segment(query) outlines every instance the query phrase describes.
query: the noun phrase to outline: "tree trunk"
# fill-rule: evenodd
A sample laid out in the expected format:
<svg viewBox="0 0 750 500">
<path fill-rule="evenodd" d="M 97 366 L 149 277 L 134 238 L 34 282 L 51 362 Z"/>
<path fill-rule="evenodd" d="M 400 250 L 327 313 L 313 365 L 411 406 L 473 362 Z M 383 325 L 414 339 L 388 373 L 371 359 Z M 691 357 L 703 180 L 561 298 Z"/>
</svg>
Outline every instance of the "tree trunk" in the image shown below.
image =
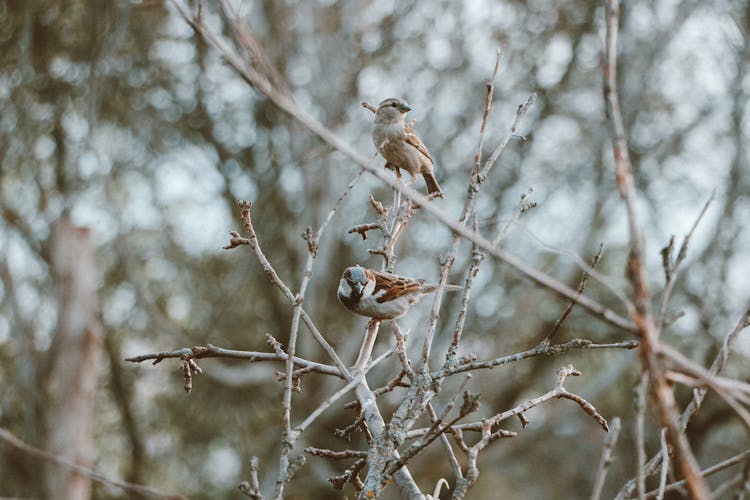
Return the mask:
<svg viewBox="0 0 750 500">
<path fill-rule="evenodd" d="M 56 331 L 49 353 L 46 382 L 47 402 L 45 414 L 47 443 L 46 448 L 52 453 L 86 467 L 91 467 L 93 455 L 93 414 L 95 390 L 99 368 L 103 331 L 99 316 L 96 288 L 97 279 L 96 272 L 95 251 L 88 228 L 74 227 L 67 218 L 62 218 L 55 228 L 53 255 L 53 270 L 58 290 L 58 322 Z M 92 498 L 90 478 L 53 466 L 47 475 L 48 498 L 85 499 Z"/>
</svg>

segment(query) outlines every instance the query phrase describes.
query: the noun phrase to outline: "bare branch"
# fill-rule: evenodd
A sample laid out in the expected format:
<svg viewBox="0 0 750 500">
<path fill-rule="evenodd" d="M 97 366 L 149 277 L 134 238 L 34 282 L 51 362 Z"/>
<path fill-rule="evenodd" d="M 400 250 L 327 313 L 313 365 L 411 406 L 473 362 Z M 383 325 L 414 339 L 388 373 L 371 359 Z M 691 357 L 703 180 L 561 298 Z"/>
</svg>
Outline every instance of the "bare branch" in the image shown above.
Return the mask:
<svg viewBox="0 0 750 500">
<path fill-rule="evenodd" d="M 479 406 L 478 400 L 478 396 L 471 394 L 464 390 L 471 376 L 467 376 L 464 380 L 459 388 L 446 406 L 441 414 L 433 421 L 432 425 L 423 436 L 410 445 L 400 458 L 388 467 L 387 474 L 392 474 L 419 453 L 463 417 L 477 410 Z M 458 415 L 447 424 L 441 425 L 443 421 L 447 416 L 454 406 L 460 394 L 463 394 L 464 402 Z"/>
<path fill-rule="evenodd" d="M 303 422 L 294 428 L 295 432 L 299 434 L 309 427 L 324 411 L 350 391 L 357 385 L 361 383 L 367 372 L 393 353 L 393 351 L 388 351 L 382 354 L 371 363 L 361 369 L 354 369 L 355 378 L 347 383 L 347 384 L 321 403 Z"/>
<path fill-rule="evenodd" d="M 747 308 L 735 328 L 725 336 L 722 346 L 712 364 L 709 373 L 714 375 L 722 372 L 726 364 L 729 353 L 739 337 L 740 333 L 750 325 L 750 308 Z M 694 391 L 692 399 L 680 416 L 680 428 L 684 431 L 692 415 L 696 413 L 700 407 L 701 403 L 707 392 L 706 388 L 699 388 Z M 661 451 L 648 461 L 645 467 L 645 471 L 647 475 L 653 474 L 662 462 L 664 456 Z M 617 500 L 621 500 L 632 494 L 636 487 L 636 480 L 632 479 L 625 484 L 616 497 Z"/>
<path fill-rule="evenodd" d="M 244 481 L 238 485 L 238 489 L 247 497 L 257 500 L 263 500 L 264 497 L 260 490 L 260 485 L 258 476 L 259 464 L 259 460 L 257 456 L 253 456 L 250 460 L 249 465 L 251 476 L 251 482 Z"/>
<path fill-rule="evenodd" d="M 489 424 L 490 428 L 507 419 L 526 412 L 530 409 L 540 405 L 552 399 L 566 398 L 576 402 L 603 427 L 605 431 L 609 429 L 605 419 L 597 412 L 594 407 L 583 398 L 568 391 L 563 385 L 565 379 L 569 376 L 579 376 L 580 374 L 571 364 L 558 369 L 556 383 L 554 388 L 541 396 L 531 399 L 511 409 L 498 414 L 490 418 L 482 420 L 481 422 L 476 422 L 451 426 L 449 430 L 453 433 L 455 430 L 484 432 L 485 425 Z M 426 434 L 429 429 L 427 428 L 410 430 L 407 434 L 407 438 L 411 439 L 420 437 Z"/>
<path fill-rule="evenodd" d="M 715 190 L 703 207 L 687 235 L 684 238 L 679 250 L 676 261 L 671 266 L 669 265 L 671 252 L 674 242 L 674 238 L 670 238 L 670 244 L 662 252 L 665 266 L 669 266 L 669 269 L 665 268 L 666 279 L 666 284 L 661 296 L 660 305 L 657 322 L 657 326 L 660 330 L 664 324 L 668 305 L 676 280 L 676 276 L 679 271 L 680 267 L 687 255 L 688 245 L 691 238 L 698 225 L 705 215 L 711 203 L 715 200 Z"/>
<path fill-rule="evenodd" d="M 679 424 L 679 412 L 673 391 L 665 379 L 663 363 L 657 356 L 660 332 L 651 312 L 651 296 L 648 286 L 648 275 L 645 263 L 643 235 L 636 212 L 636 196 L 632 164 L 629 156 L 624 124 L 621 113 L 617 85 L 617 47 L 619 16 L 619 0 L 605 0 L 606 34 L 603 88 L 609 125 L 610 125 L 615 166 L 615 176 L 618 188 L 626 208 L 630 238 L 630 253 L 627 266 L 627 274 L 633 286 L 635 298 L 635 311 L 631 311 L 631 317 L 637 325 L 642 342 L 641 349 L 642 361 L 649 375 L 653 394 L 663 426 L 668 429 L 670 440 L 673 444 L 678 465 L 687 481 L 692 496 L 702 499 L 710 496 L 704 480 L 698 474 L 699 467 L 688 441 Z"/>
<path fill-rule="evenodd" d="M 185 500 L 188 498 L 181 495 L 166 493 L 151 487 L 132 483 L 121 480 L 108 477 L 93 470 L 79 465 L 66 459 L 53 454 L 45 450 L 34 447 L 26 443 L 8 430 L 0 427 L 0 438 L 4 441 L 18 450 L 28 455 L 56 465 L 75 472 L 93 481 L 109 486 L 119 488 L 127 492 L 172 500 Z"/>
<path fill-rule="evenodd" d="M 377 111 L 377 107 L 367 102 L 362 102 L 361 105 L 362 107 L 371 111 L 372 113 L 376 113 Z"/>
<path fill-rule="evenodd" d="M 286 361 L 289 357 L 284 351 L 278 351 L 273 353 L 233 350 L 221 348 L 209 344 L 205 346 L 197 346 L 190 348 L 184 348 L 173 351 L 166 351 L 141 355 L 125 358 L 125 361 L 138 363 L 149 360 L 154 360 L 153 364 L 159 364 L 162 360 L 175 358 L 180 359 L 225 358 L 246 360 L 250 362 L 275 361 Z M 294 364 L 299 367 L 308 368 L 315 372 L 343 378 L 341 372 L 335 367 L 318 363 L 294 356 Z"/>
<path fill-rule="evenodd" d="M 571 300 L 561 316 L 555 323 L 552 329 L 542 341 L 542 344 L 549 345 L 559 330 L 562 324 L 569 315 L 576 303 L 575 301 Z M 583 292 L 590 276 L 585 270 L 576 290 L 579 297 Z M 592 261 L 591 268 L 594 269 L 601 258 L 604 246 L 600 244 L 599 248 Z"/>
<path fill-rule="evenodd" d="M 483 116 L 480 128 L 478 144 L 474 159 L 474 165 L 472 175 L 475 176 L 479 174 L 481 165 L 481 157 L 486 126 L 489 115 L 491 109 L 494 92 L 494 86 L 502 59 L 502 49 L 498 48 L 496 51 L 496 59 L 494 68 L 490 79 L 486 85 L 486 93 Z"/>
<path fill-rule="evenodd" d="M 635 428 L 636 459 L 637 467 L 637 486 L 639 499 L 645 494 L 645 463 L 646 459 L 645 446 L 645 420 L 646 402 L 649 379 L 647 372 L 643 371 L 636 391 L 635 402 L 636 409 Z"/>
<path fill-rule="evenodd" d="M 609 434 L 604 438 L 604 444 L 591 498 L 591 500 L 599 500 L 606 478 L 607 473 L 613 460 L 613 451 L 618 439 L 621 426 L 621 421 L 619 417 L 612 418 Z"/>
<path fill-rule="evenodd" d="M 304 451 L 309 454 L 334 460 L 339 460 L 353 458 L 367 458 L 367 452 L 355 450 L 336 451 L 311 447 L 307 447 Z"/>
<path fill-rule="evenodd" d="M 660 440 L 661 450 L 662 456 L 666 458 L 662 461 L 662 465 L 661 469 L 659 487 L 657 493 L 657 500 L 663 500 L 664 492 L 666 487 L 666 483 L 669 469 L 669 458 L 668 447 L 666 439 L 666 429 L 662 429 L 660 433 Z"/>
<path fill-rule="evenodd" d="M 331 345 L 326 341 L 300 303 L 298 304 L 298 297 L 292 293 L 288 286 L 283 282 L 262 251 L 251 218 L 251 213 L 252 203 L 245 201 L 238 201 L 242 210 L 241 214 L 246 230 L 249 235 L 249 245 L 254 252 L 269 280 L 281 290 L 284 295 L 291 304 L 299 306 L 299 313 L 303 321 L 316 340 L 332 359 L 345 379 L 351 380 L 351 375 Z"/>
<path fill-rule="evenodd" d="M 464 364 L 456 364 L 456 366 L 442 368 L 431 373 L 432 378 L 437 379 L 463 372 L 480 369 L 485 369 L 538 356 L 548 356 L 557 355 L 574 350 L 604 348 L 612 348 L 633 349 L 638 347 L 639 343 L 635 341 L 626 341 L 618 343 L 606 344 L 594 344 L 591 340 L 585 339 L 574 339 L 563 344 L 551 345 L 545 346 L 540 344 L 529 350 L 487 361 L 475 361 Z"/>
<path fill-rule="evenodd" d="M 721 373 L 726 365 L 730 351 L 739 337 L 740 333 L 750 325 L 750 308 L 748 308 L 733 330 L 726 335 L 723 341 L 720 349 L 709 370 L 710 375 L 717 375 Z M 690 418 L 700 407 L 707 390 L 702 388 L 695 392 L 692 399 L 682 414 L 680 422 L 684 430 Z"/>
<path fill-rule="evenodd" d="M 703 478 L 707 477 L 740 463 L 750 458 L 750 449 L 734 456 L 706 469 L 699 471 L 699 475 Z M 682 488 L 687 485 L 687 480 L 681 480 L 668 485 L 664 488 L 664 492 L 674 491 Z M 645 498 L 655 498 L 659 491 L 659 489 L 646 492 Z"/>
<path fill-rule="evenodd" d="M 372 223 L 361 224 L 353 227 L 346 232 L 351 233 L 359 233 L 363 240 L 367 240 L 367 232 L 371 230 L 382 230 L 382 224 L 378 222 Z"/>
</svg>

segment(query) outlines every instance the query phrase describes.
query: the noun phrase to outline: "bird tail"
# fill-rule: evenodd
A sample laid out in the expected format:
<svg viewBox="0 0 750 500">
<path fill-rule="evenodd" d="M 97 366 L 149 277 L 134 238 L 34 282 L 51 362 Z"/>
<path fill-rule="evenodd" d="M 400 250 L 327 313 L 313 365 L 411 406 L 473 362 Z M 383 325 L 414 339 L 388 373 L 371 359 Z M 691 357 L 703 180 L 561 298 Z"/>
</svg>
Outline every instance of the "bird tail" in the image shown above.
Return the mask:
<svg viewBox="0 0 750 500">
<path fill-rule="evenodd" d="M 422 175 L 426 183 L 428 190 L 430 194 L 438 193 L 442 196 L 442 190 L 436 180 L 433 174 L 429 172 L 423 172 Z"/>
</svg>

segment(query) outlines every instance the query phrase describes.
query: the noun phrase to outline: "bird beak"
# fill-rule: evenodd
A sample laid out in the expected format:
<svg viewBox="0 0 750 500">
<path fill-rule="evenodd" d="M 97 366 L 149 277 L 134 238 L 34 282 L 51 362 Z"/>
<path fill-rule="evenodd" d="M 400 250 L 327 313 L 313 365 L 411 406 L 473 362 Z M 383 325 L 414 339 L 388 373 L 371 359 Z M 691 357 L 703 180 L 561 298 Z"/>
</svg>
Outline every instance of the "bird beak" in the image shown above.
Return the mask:
<svg viewBox="0 0 750 500">
<path fill-rule="evenodd" d="M 401 111 L 405 113 L 406 112 L 410 111 L 412 109 L 408 104 L 404 102 L 400 106 Z"/>
<path fill-rule="evenodd" d="M 354 286 L 354 290 L 357 294 L 361 296 L 362 294 L 363 289 L 363 285 L 360 283 L 355 283 Z"/>
</svg>

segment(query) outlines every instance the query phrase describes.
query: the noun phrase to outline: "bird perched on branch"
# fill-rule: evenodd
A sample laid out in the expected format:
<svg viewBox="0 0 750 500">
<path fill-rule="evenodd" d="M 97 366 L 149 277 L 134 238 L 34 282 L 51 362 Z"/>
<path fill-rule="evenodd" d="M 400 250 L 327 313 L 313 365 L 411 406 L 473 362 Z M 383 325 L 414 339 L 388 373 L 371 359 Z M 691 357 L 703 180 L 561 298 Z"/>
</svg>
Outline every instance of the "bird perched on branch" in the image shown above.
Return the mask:
<svg viewBox="0 0 750 500">
<path fill-rule="evenodd" d="M 393 169 L 400 178 L 400 169 L 406 170 L 414 179 L 417 174 L 422 175 L 426 183 L 429 193 L 442 196 L 442 191 L 434 176 L 433 161 L 429 152 L 423 143 L 413 130 L 410 124 L 405 121 L 405 114 L 412 109 L 406 101 L 395 98 L 390 98 L 381 102 L 376 111 L 372 136 L 375 146 L 386 161 L 386 168 Z"/>
<path fill-rule="evenodd" d="M 338 289 L 338 297 L 342 304 L 350 310 L 358 314 L 376 319 L 396 319 L 407 313 L 411 306 L 418 302 L 425 295 L 437 290 L 437 285 L 427 283 L 421 279 L 411 279 L 385 272 L 364 268 L 360 266 L 354 266 L 346 269 L 342 275 Z M 442 290 L 449 291 L 461 290 L 461 286 L 445 285 Z"/>
</svg>

